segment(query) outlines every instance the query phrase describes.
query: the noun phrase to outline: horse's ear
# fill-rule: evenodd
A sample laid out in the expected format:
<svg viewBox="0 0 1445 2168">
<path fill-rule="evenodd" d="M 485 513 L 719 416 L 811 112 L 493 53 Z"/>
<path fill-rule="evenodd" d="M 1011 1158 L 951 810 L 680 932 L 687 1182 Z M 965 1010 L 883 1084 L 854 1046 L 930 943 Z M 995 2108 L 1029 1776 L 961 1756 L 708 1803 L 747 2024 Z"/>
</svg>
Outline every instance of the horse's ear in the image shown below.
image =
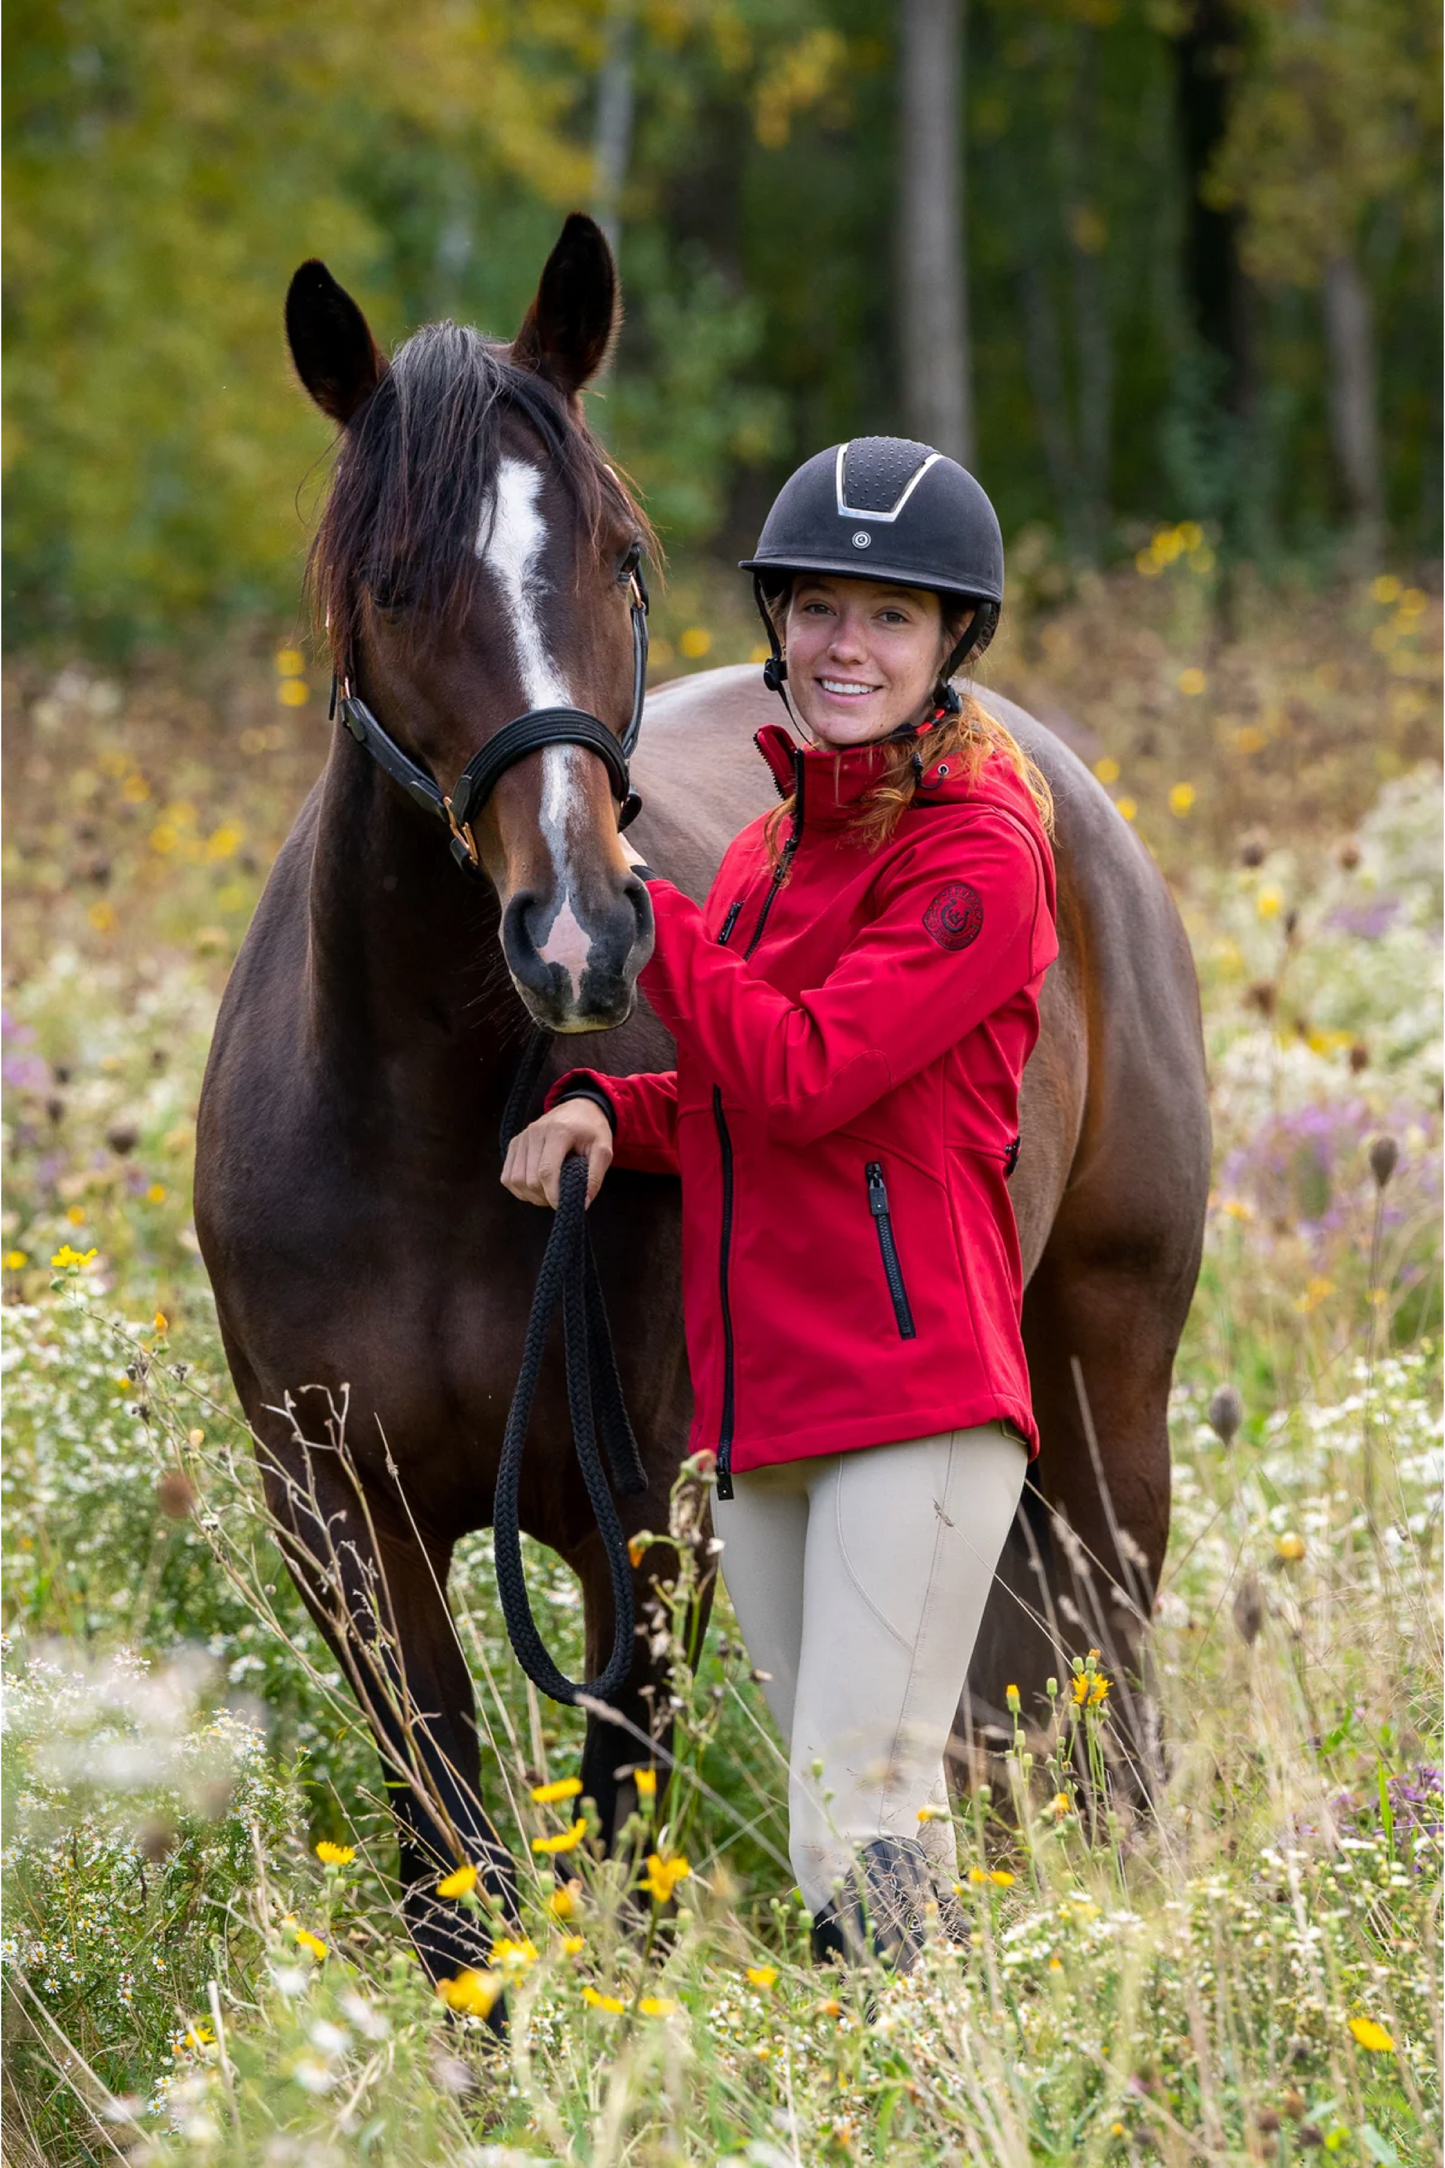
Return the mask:
<svg viewBox="0 0 1445 2168">
<path fill-rule="evenodd" d="M 291 279 L 285 310 L 287 338 L 294 363 L 306 389 L 323 412 L 342 424 L 348 423 L 385 374 L 388 363 L 374 341 L 361 310 L 318 259 L 304 262 Z"/>
<path fill-rule="evenodd" d="M 581 389 L 599 370 L 607 356 L 619 319 L 618 285 L 612 252 L 598 224 L 583 213 L 570 214 L 542 273 L 539 288 L 513 344 L 512 359 L 517 365 L 536 370 L 568 397 Z"/>
</svg>

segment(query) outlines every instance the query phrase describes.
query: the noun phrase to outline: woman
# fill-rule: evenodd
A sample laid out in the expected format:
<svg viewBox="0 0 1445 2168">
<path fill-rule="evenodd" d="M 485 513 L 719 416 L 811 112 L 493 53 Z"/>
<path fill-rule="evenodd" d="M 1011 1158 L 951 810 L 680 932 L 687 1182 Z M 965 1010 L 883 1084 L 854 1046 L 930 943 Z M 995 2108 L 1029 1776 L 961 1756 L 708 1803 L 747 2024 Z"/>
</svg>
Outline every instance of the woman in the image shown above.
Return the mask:
<svg viewBox="0 0 1445 2168">
<path fill-rule="evenodd" d="M 875 437 L 820 453 L 791 478 L 771 511 L 750 569 L 774 654 L 764 673 L 809 741 L 803 750 L 776 724 L 757 735 L 785 803 L 735 838 L 702 910 L 635 858 L 652 898 L 657 944 L 640 983 L 677 1042 L 677 1070 L 619 1078 L 578 1069 L 554 1086 L 546 1113 L 513 1141 L 502 1179 L 517 1197 L 555 1206 L 562 1159 L 587 1154 L 592 1197 L 610 1165 L 682 1175 L 685 1310 L 696 1411 L 690 1447 L 717 1453 L 716 1523 L 727 1589 L 789 1755 L 790 1856 L 822 1956 L 876 1950 L 904 1968 L 915 1960 L 929 1900 L 957 1871 L 943 1760 L 987 1595 L 1036 1441 L 1020 1327 L 1021 1261 L 1006 1182 L 1018 1153 L 1017 1104 L 1044 972 L 1056 953 L 1048 787 L 1008 734 L 948 680 L 992 635 L 1002 597 L 1002 538 L 988 497 L 960 466 L 922 445 Z"/>
</svg>

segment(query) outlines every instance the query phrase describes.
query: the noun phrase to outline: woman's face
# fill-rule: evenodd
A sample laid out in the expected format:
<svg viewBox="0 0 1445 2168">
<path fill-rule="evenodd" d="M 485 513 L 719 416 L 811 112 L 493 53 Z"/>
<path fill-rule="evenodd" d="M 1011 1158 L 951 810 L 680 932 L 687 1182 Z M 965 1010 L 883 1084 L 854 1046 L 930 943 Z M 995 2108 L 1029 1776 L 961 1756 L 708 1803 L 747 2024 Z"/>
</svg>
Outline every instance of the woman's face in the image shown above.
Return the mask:
<svg viewBox="0 0 1445 2168">
<path fill-rule="evenodd" d="M 794 582 L 783 628 L 789 690 L 803 721 L 819 742 L 836 750 L 878 739 L 921 713 L 945 659 L 940 598 L 932 592 L 840 576 L 799 575 Z"/>
</svg>

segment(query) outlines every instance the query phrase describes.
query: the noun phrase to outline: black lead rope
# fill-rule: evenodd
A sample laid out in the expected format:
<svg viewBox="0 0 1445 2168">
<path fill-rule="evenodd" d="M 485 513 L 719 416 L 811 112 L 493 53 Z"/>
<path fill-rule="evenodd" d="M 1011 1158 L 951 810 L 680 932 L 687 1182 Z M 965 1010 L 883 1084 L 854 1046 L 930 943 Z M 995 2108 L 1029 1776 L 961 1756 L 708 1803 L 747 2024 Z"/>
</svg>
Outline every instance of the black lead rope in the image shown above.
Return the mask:
<svg viewBox="0 0 1445 2168">
<path fill-rule="evenodd" d="M 602 1290 L 586 1222 L 587 1161 L 574 1154 L 562 1166 L 558 1204 L 538 1278 L 527 1329 L 521 1367 L 506 1426 L 497 1481 L 493 1520 L 496 1575 L 509 1637 L 523 1671 L 539 1689 L 558 1702 L 574 1706 L 582 1694 L 606 1701 L 615 1697 L 632 1669 L 635 1619 L 631 1567 L 625 1539 L 598 1446 L 599 1431 L 616 1490 L 626 1496 L 645 1492 L 647 1479 L 624 1402 Z M 607 1557 L 615 1617 L 612 1651 L 603 1673 L 580 1684 L 569 1680 L 554 1662 L 538 1632 L 527 1595 L 520 1544 L 518 1500 L 523 1452 L 549 1328 L 559 1300 L 562 1304 L 566 1385 L 576 1453 Z M 535 1027 L 504 1110 L 501 1138 L 503 1155 L 522 1124 L 550 1045 L 550 1033 Z"/>
</svg>

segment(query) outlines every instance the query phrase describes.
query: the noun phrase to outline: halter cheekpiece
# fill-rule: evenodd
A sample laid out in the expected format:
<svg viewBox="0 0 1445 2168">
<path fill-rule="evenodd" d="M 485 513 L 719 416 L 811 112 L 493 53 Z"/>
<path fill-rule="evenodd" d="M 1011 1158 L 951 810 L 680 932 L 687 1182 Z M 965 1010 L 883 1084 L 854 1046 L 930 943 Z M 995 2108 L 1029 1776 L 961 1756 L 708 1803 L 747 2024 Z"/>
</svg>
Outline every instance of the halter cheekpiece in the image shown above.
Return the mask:
<svg viewBox="0 0 1445 2168">
<path fill-rule="evenodd" d="M 648 592 L 639 562 L 629 574 L 634 660 L 632 713 L 620 739 L 598 716 L 569 706 L 529 709 L 500 728 L 465 766 L 452 793 L 444 794 L 428 770 L 402 750 L 352 688 L 349 677 L 333 676 L 330 712 L 416 805 L 450 829 L 452 855 L 465 872 L 482 873 L 473 827 L 501 775 L 530 753 L 554 744 L 574 744 L 596 753 L 605 766 L 614 797 L 619 801 L 619 831 L 626 828 L 641 808 L 641 799 L 631 787 L 629 764 L 640 734 L 646 687 L 648 652 Z"/>
</svg>

